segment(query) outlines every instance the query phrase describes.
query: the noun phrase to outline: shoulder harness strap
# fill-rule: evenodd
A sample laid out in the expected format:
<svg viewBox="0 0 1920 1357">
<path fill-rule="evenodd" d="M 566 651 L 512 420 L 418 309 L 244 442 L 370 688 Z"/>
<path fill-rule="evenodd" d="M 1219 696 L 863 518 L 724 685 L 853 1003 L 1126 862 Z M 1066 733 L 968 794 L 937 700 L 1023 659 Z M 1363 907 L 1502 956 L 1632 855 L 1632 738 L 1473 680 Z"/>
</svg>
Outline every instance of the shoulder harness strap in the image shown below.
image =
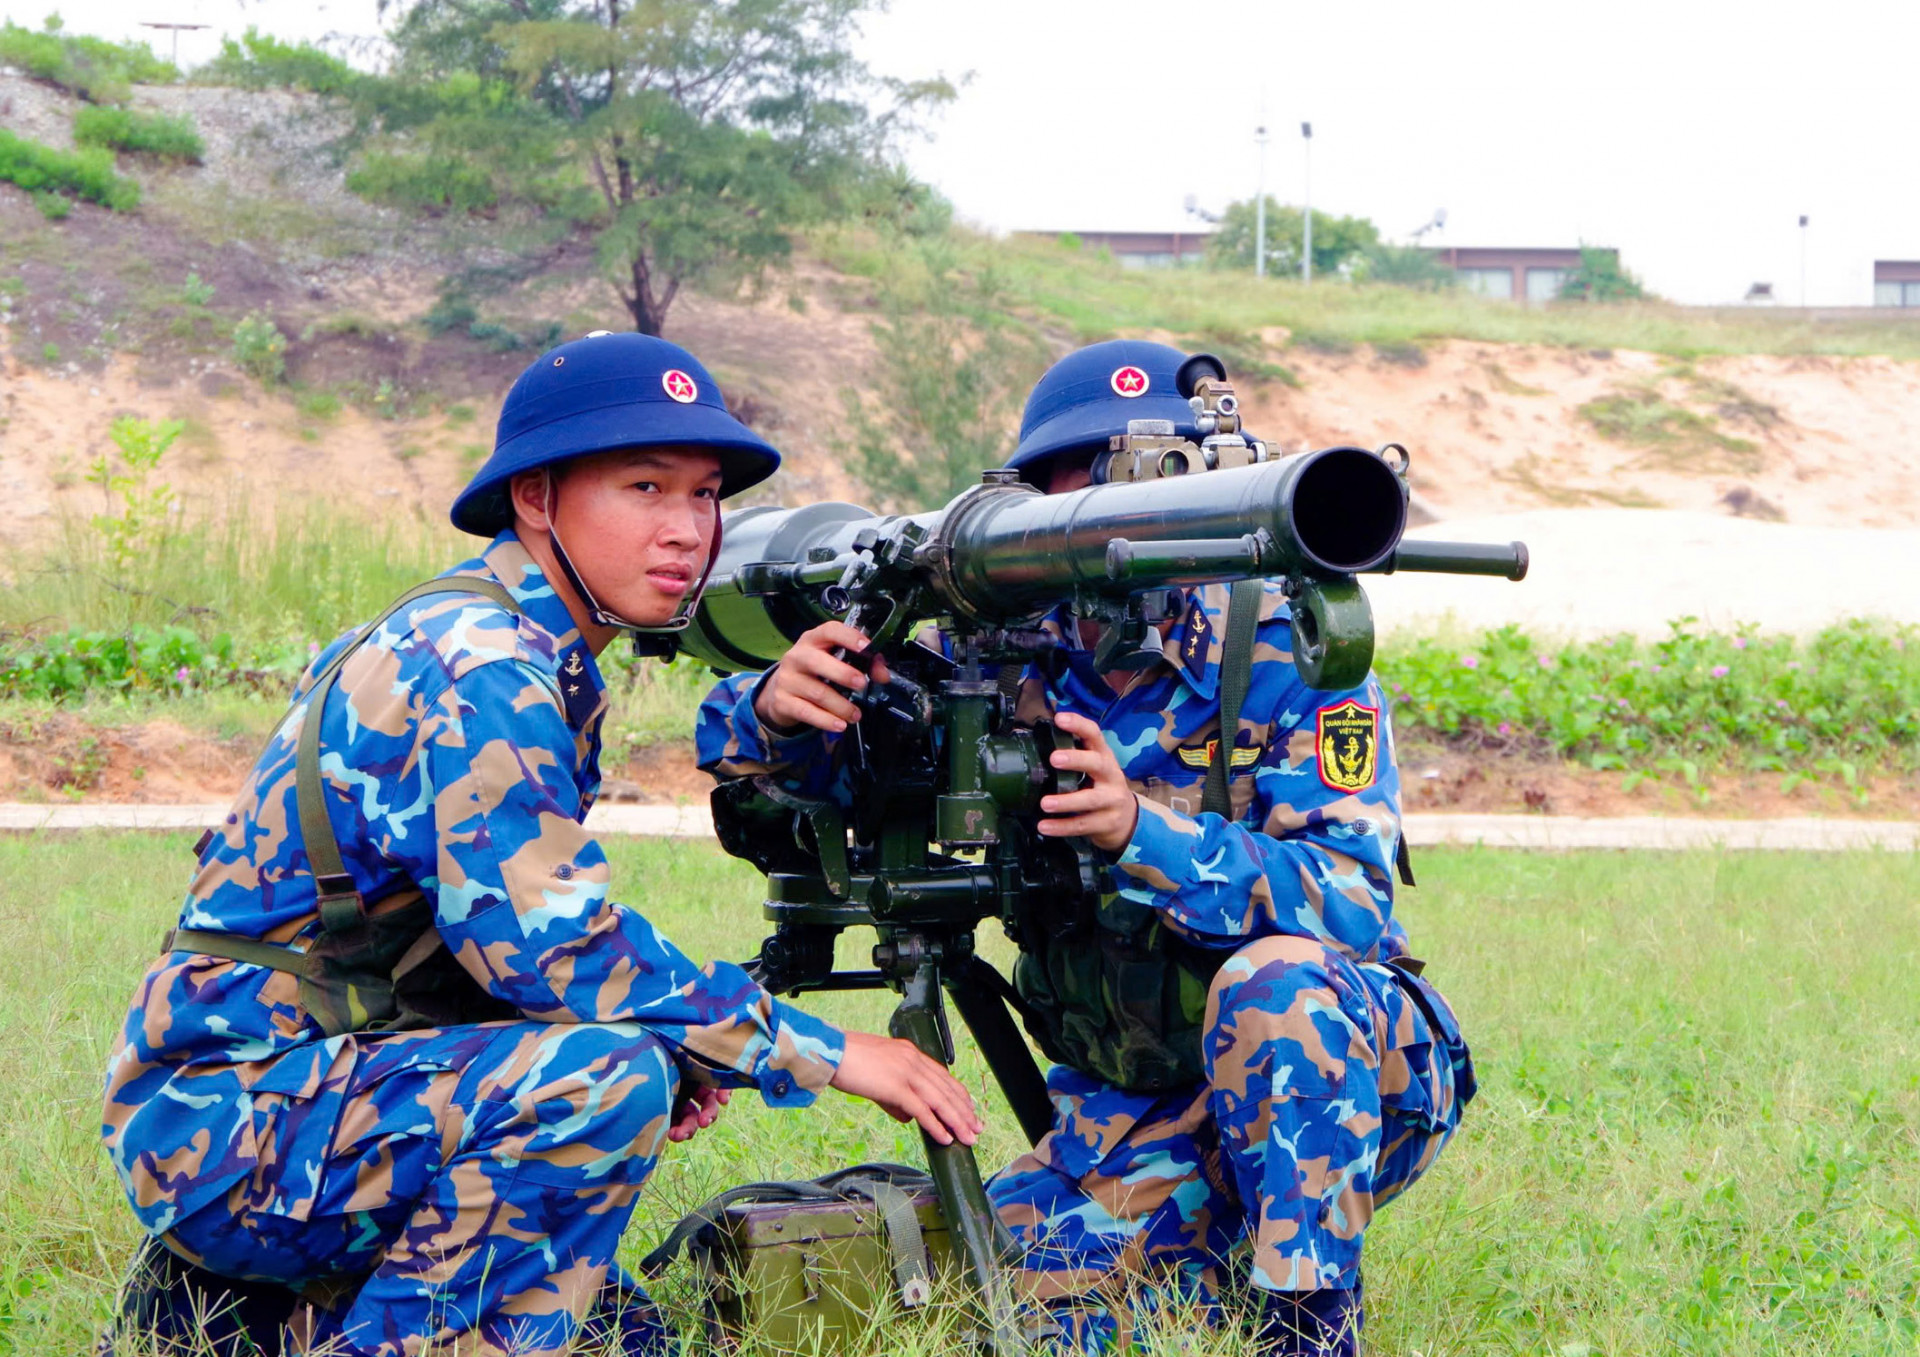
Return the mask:
<svg viewBox="0 0 1920 1357">
<path fill-rule="evenodd" d="M 1218 683 L 1220 706 L 1218 734 L 1206 777 L 1201 810 L 1232 819 L 1232 808 L 1229 788 L 1233 747 L 1237 739 L 1240 713 L 1249 684 L 1252 654 L 1265 582 L 1257 578 L 1234 582 L 1231 592 Z"/>
<path fill-rule="evenodd" d="M 366 904 L 346 867 L 326 806 L 325 785 L 320 766 L 320 733 L 325 705 L 347 660 L 394 614 L 416 599 L 439 594 L 472 594 L 487 598 L 517 617 L 523 611 L 507 588 L 495 581 L 473 576 L 450 576 L 427 581 L 406 591 L 368 625 L 318 674 L 307 692 L 296 754 L 296 801 L 303 842 L 317 889 L 317 904 L 322 936 L 343 933 L 359 925 L 365 917 Z M 182 950 L 284 971 L 308 979 L 317 978 L 319 961 L 291 947 L 222 932 L 180 928 L 166 934 L 162 944 L 165 951 Z M 207 838 L 196 847 L 203 853 Z"/>
</svg>

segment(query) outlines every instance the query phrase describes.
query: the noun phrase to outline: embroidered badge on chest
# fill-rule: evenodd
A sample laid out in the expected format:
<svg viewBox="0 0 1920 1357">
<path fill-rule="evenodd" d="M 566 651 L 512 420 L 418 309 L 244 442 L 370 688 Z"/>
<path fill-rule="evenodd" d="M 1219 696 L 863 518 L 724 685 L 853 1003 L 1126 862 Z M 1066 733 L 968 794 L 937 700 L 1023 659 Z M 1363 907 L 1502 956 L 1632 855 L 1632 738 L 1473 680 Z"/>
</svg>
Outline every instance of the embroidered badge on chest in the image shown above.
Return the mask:
<svg viewBox="0 0 1920 1357">
<path fill-rule="evenodd" d="M 1197 594 L 1192 602 L 1184 624 L 1184 637 L 1181 644 L 1181 661 L 1195 680 L 1203 678 L 1211 650 L 1212 630 L 1209 616 Z"/>
<path fill-rule="evenodd" d="M 1216 754 L 1219 739 L 1213 738 L 1200 745 L 1178 747 L 1174 752 L 1181 763 L 1190 768 L 1204 770 L 1210 767 Z M 1231 768 L 1237 770 L 1251 766 L 1259 760 L 1262 752 L 1259 748 L 1236 746 L 1231 754 Z"/>
<path fill-rule="evenodd" d="M 1363 790 L 1374 783 L 1377 770 L 1378 710 L 1349 699 L 1334 706 L 1321 709 L 1316 715 L 1316 735 L 1319 775 L 1329 789 L 1351 792 Z"/>
</svg>

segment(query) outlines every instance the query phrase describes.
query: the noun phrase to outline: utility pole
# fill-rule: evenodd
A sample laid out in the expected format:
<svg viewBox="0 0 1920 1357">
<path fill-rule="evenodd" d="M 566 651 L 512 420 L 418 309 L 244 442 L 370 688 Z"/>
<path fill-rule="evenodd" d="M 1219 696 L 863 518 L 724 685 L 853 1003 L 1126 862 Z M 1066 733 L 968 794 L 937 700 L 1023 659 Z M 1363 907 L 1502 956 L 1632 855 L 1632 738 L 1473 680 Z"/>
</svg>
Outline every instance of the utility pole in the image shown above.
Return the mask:
<svg viewBox="0 0 1920 1357">
<path fill-rule="evenodd" d="M 1266 149 L 1268 141 L 1268 131 L 1264 123 L 1256 127 L 1255 139 L 1259 149 L 1259 164 L 1258 187 L 1256 198 L 1255 251 L 1256 277 L 1265 277 L 1265 203 L 1266 197 L 1265 180 Z"/>
<path fill-rule="evenodd" d="M 197 23 L 152 22 L 142 21 L 140 26 L 161 30 L 171 30 L 172 42 L 170 63 L 178 70 L 178 32 L 183 31 L 196 31 L 210 27 L 210 25 Z"/>
<path fill-rule="evenodd" d="M 1310 185 L 1311 161 L 1310 157 L 1312 130 L 1310 121 L 1302 121 L 1301 128 L 1305 152 L 1305 174 L 1303 184 L 1303 228 L 1304 242 L 1301 265 L 1303 282 L 1310 283 L 1312 279 L 1312 217 Z"/>
<path fill-rule="evenodd" d="M 1800 305 L 1804 309 L 1808 306 L 1807 289 L 1807 237 L 1810 217 L 1802 213 L 1797 220 L 1800 230 Z"/>
</svg>

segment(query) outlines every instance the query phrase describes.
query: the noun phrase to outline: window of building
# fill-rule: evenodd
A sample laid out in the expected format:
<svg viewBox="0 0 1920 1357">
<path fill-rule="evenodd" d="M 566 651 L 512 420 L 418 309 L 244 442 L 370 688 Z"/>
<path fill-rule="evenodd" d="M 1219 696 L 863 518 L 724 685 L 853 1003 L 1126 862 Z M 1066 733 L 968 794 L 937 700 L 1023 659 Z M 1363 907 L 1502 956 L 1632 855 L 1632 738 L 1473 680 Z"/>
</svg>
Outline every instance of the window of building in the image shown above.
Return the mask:
<svg viewBox="0 0 1920 1357">
<path fill-rule="evenodd" d="M 1897 307 L 1920 308 L 1920 281 L 1878 281 L 1875 285 L 1874 305 L 1878 307 Z"/>
<path fill-rule="evenodd" d="M 1177 260 L 1171 251 L 1165 252 L 1129 252 L 1116 255 L 1123 268 L 1133 269 L 1158 269 L 1172 267 Z"/>
<path fill-rule="evenodd" d="M 1903 284 L 1904 295 L 1903 302 L 1904 307 L 1920 307 L 1920 281 L 1910 281 Z"/>
<path fill-rule="evenodd" d="M 1529 302 L 1543 302 L 1557 299 L 1570 271 L 1564 268 L 1528 268 L 1526 272 L 1526 295 Z"/>
<path fill-rule="evenodd" d="M 1484 296 L 1502 299 L 1513 299 L 1513 271 L 1508 268 L 1459 268 L 1457 273 L 1462 285 L 1467 291 Z"/>
</svg>

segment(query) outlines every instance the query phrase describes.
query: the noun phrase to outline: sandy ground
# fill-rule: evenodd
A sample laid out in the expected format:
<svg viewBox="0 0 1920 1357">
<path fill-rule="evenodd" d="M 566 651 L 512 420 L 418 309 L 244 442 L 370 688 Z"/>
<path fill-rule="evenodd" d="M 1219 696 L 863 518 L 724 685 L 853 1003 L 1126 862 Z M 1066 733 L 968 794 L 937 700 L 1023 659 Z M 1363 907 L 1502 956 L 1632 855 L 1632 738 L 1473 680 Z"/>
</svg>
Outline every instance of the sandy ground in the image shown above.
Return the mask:
<svg viewBox="0 0 1920 1357">
<path fill-rule="evenodd" d="M 1920 624 L 1920 529 L 1849 527 L 1760 522 L 1695 511 L 1570 509 L 1538 510 L 1452 519 L 1415 529 L 1408 536 L 1419 539 L 1526 543 L 1532 562 L 1524 582 L 1406 574 L 1366 579 L 1381 631 L 1428 628 L 1447 620 L 1472 629 L 1516 623 L 1541 634 L 1586 637 L 1623 632 L 1664 635 L 1669 620 L 1691 615 L 1716 630 L 1754 622 L 1771 631 L 1810 633 L 1842 618 L 1867 616 Z"/>
</svg>

